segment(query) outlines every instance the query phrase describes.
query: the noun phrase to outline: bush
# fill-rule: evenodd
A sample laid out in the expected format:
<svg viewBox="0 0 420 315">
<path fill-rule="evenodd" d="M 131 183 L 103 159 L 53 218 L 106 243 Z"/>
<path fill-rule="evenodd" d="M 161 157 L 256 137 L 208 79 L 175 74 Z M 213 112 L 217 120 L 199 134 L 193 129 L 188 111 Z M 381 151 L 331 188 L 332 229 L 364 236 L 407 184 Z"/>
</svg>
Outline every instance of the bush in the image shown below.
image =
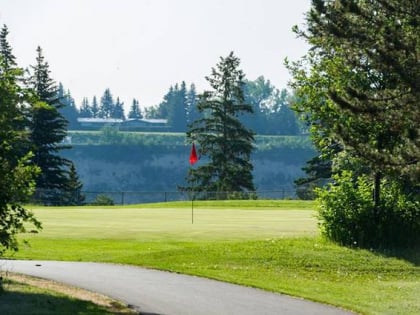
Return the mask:
<svg viewBox="0 0 420 315">
<path fill-rule="evenodd" d="M 395 182 L 383 182 L 382 187 L 381 202 L 379 207 L 375 207 L 372 196 L 373 188 L 372 181 L 364 175 L 354 179 L 352 172 L 345 171 L 339 175 L 334 176 L 335 184 L 330 184 L 324 189 L 317 189 L 319 208 L 319 224 L 323 235 L 332 240 L 343 245 L 370 248 L 406 248 L 420 245 L 420 203 L 409 198 L 410 196 L 404 194 Z"/>
<path fill-rule="evenodd" d="M 95 199 L 92 203 L 94 205 L 109 206 L 114 205 L 114 203 L 113 199 L 108 196 L 103 194 L 98 194 Z"/>
</svg>

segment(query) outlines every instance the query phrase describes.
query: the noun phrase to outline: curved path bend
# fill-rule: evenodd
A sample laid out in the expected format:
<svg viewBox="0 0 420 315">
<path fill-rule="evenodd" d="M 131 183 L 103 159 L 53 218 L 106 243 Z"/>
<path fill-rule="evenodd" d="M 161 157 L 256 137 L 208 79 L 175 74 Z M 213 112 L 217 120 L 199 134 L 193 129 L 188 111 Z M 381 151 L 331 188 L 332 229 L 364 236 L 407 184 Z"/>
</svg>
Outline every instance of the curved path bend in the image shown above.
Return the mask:
<svg viewBox="0 0 420 315">
<path fill-rule="evenodd" d="M 79 262 L 35 261 L 0 260 L 0 270 L 19 273 L 52 280 L 104 294 L 127 303 L 144 315 L 264 315 L 309 315 L 344 315 L 353 313 L 334 307 L 261 290 L 198 277 L 123 265 Z"/>
</svg>

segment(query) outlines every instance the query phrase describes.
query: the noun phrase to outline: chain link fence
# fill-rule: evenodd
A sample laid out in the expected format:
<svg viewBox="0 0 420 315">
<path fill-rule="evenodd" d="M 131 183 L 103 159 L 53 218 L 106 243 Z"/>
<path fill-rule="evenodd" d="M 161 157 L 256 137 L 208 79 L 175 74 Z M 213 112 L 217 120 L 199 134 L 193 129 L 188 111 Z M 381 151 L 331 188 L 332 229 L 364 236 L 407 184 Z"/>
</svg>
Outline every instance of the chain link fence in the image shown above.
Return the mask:
<svg viewBox="0 0 420 315">
<path fill-rule="evenodd" d="M 267 199 L 272 200 L 293 199 L 297 199 L 296 190 L 290 186 L 276 190 L 248 192 L 213 192 L 209 191 L 199 192 L 163 191 L 89 191 L 61 192 L 57 190 L 37 190 L 33 197 L 32 202 L 36 204 L 53 205 L 122 205 L 146 203 L 180 201 L 199 200 L 224 200 L 247 199 Z"/>
</svg>

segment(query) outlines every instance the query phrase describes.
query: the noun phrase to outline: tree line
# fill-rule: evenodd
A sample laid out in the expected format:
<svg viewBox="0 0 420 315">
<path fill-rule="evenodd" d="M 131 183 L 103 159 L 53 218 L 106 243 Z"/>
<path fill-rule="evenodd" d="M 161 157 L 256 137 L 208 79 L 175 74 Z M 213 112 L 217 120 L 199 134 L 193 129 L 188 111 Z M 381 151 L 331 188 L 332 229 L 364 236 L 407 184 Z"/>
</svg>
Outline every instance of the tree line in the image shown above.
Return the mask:
<svg viewBox="0 0 420 315">
<path fill-rule="evenodd" d="M 95 118 L 136 119 L 166 119 L 168 123 L 168 131 L 177 132 L 186 132 L 189 125 L 201 115 L 197 107 L 199 97 L 194 83 L 188 85 L 183 81 L 170 86 L 162 101 L 158 105 L 146 107 L 142 110 L 137 99 L 133 98 L 128 115 L 125 114 L 124 103 L 120 101 L 119 97 L 115 98 L 108 87 L 98 101 L 95 95 L 90 102 L 88 98 L 84 97 L 79 109 L 69 91 L 65 92 L 63 86 L 59 84 L 60 95 L 65 105 L 61 112 L 69 122 L 69 129 L 78 129 L 77 118 Z M 262 76 L 253 81 L 244 79 L 244 83 L 242 87 L 244 95 L 244 102 L 250 105 L 253 110 L 253 114 L 241 113 L 240 120 L 257 134 L 266 135 L 298 135 L 305 131 L 297 116 L 290 106 L 295 100 L 294 95 L 285 89 L 280 91 Z"/>
</svg>

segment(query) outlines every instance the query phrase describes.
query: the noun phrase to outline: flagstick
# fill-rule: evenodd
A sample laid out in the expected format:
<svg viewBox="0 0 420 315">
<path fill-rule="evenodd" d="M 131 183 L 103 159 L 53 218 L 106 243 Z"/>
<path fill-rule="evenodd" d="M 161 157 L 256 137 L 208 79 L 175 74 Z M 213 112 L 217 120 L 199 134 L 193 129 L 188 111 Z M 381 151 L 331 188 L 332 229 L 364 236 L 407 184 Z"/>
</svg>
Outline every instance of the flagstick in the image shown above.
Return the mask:
<svg viewBox="0 0 420 315">
<path fill-rule="evenodd" d="M 193 166 L 197 161 L 198 160 L 194 143 L 193 141 L 189 161 L 191 165 L 191 170 L 193 170 Z M 192 183 L 192 188 L 191 213 L 191 219 L 193 225 L 194 223 L 194 200 L 195 196 L 194 185 L 194 180 Z"/>
<path fill-rule="evenodd" d="M 193 183 L 192 196 L 191 210 L 192 224 L 194 224 L 194 199 L 195 195 L 194 190 L 194 185 Z"/>
</svg>

